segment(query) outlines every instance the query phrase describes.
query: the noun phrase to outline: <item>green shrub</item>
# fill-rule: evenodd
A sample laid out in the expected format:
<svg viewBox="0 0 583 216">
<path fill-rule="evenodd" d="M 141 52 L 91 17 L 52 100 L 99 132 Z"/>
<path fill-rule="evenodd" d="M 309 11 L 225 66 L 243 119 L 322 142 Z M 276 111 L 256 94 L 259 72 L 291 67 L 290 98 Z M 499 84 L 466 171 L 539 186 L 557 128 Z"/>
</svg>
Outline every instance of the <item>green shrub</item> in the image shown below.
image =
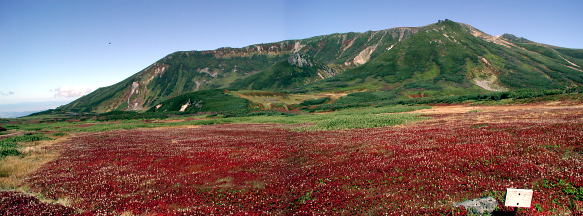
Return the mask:
<svg viewBox="0 0 583 216">
<path fill-rule="evenodd" d="M 330 99 L 329 97 L 322 97 L 324 98 L 311 99 L 305 100 L 301 103 L 299 104 L 302 106 L 309 106 L 323 104 L 331 100 Z"/>
<path fill-rule="evenodd" d="M 564 90 L 564 93 L 583 93 L 583 86 L 576 86 L 572 87 L 569 87 Z"/>
<path fill-rule="evenodd" d="M 533 89 L 528 89 L 506 92 L 495 92 L 479 94 L 472 94 L 456 96 L 427 97 L 403 99 L 395 99 L 391 97 L 379 97 L 380 92 L 362 92 L 350 94 L 341 98 L 334 103 L 330 104 L 323 104 L 311 109 L 311 111 L 329 111 L 349 108 L 370 106 L 373 105 L 379 106 L 400 105 L 433 104 L 449 104 L 462 103 L 472 101 L 498 101 L 506 99 L 522 99 L 535 98 L 554 95 L 583 92 L 583 87 L 573 87 L 565 89 L 537 90 Z"/>
<path fill-rule="evenodd" d="M 191 104 L 181 113 L 216 112 L 229 113 L 241 113 L 248 112 L 250 102 L 245 99 L 233 96 L 220 89 L 215 89 L 211 90 L 203 90 L 185 94 L 169 99 L 161 103 L 159 108 L 153 107 L 147 113 L 158 112 L 176 112 L 180 111 L 182 106 L 187 103 Z"/>
<path fill-rule="evenodd" d="M 535 209 L 539 212 L 543 212 L 544 210 L 541 204 L 537 203 L 535 204 L 534 205 Z"/>
<path fill-rule="evenodd" d="M 8 156 L 16 156 L 22 154 L 17 150 L 12 148 L 8 149 L 4 149 L 0 148 L 0 158 L 2 158 Z"/>
<path fill-rule="evenodd" d="M 99 121 L 121 120 L 140 119 L 163 119 L 168 118 L 168 113 L 143 112 L 127 111 L 112 111 L 106 113 L 98 114 L 96 118 Z"/>
<path fill-rule="evenodd" d="M 327 119 L 320 121 L 316 122 L 314 126 L 310 126 L 305 129 L 310 130 L 337 130 L 352 129 L 369 128 L 391 126 L 406 123 L 406 122 L 424 119 L 424 118 L 417 115 L 409 114 L 401 114 L 379 115 L 367 114 L 369 115 L 337 115 Z"/>
<path fill-rule="evenodd" d="M 0 141 L 0 146 L 6 145 L 7 144 L 23 142 L 29 142 L 45 140 L 52 140 L 52 138 L 48 137 L 43 134 L 26 134 L 24 135 L 14 136 L 1 140 Z"/>
<path fill-rule="evenodd" d="M 19 155 L 21 154 L 18 150 L 19 146 L 18 143 L 23 142 L 30 142 L 44 140 L 49 140 L 53 139 L 42 134 L 26 134 L 24 135 L 14 136 L 4 139 L 0 140 L 0 158 L 7 156 Z"/>
<path fill-rule="evenodd" d="M 396 94 L 394 92 L 386 91 L 375 91 L 373 92 L 360 92 L 352 93 L 340 98 L 334 102 L 332 106 L 349 106 L 353 104 L 366 103 L 370 103 L 380 101 L 384 101 L 394 99 L 396 98 Z"/>
<path fill-rule="evenodd" d="M 221 115 L 224 117 L 241 117 L 260 116 L 293 116 L 297 114 L 283 112 L 266 110 L 268 111 L 257 111 L 253 112 L 237 113 L 228 113 Z M 210 115 L 213 116 L 219 116 L 216 114 L 214 115 Z"/>
<path fill-rule="evenodd" d="M 561 179 L 557 183 L 557 185 L 561 186 L 564 193 L 570 196 L 573 196 L 573 199 L 579 201 L 583 201 L 583 186 L 574 186 L 568 182 Z"/>
<path fill-rule="evenodd" d="M 67 135 L 67 133 L 61 132 L 56 132 L 58 133 L 54 133 L 50 135 L 57 136 L 63 136 Z"/>
</svg>

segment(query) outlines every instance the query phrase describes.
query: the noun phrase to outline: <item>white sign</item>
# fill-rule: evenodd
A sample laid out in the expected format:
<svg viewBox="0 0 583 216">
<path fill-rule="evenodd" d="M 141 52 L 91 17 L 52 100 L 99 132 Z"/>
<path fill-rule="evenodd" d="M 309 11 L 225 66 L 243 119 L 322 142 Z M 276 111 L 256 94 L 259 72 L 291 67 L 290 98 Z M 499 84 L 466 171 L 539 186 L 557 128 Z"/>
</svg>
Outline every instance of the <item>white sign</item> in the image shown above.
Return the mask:
<svg viewBox="0 0 583 216">
<path fill-rule="evenodd" d="M 529 189 L 521 189 L 507 188 L 506 198 L 505 202 L 505 206 L 512 207 L 519 207 L 530 208 L 533 194 L 533 190 Z"/>
</svg>

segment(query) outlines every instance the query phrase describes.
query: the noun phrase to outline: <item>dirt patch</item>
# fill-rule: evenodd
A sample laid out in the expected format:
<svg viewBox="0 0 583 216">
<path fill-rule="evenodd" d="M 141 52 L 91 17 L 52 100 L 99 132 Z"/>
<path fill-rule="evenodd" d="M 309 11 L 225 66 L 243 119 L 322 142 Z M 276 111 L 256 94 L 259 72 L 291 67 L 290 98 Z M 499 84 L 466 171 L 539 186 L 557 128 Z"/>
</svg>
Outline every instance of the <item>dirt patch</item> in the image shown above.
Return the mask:
<svg viewBox="0 0 583 216">
<path fill-rule="evenodd" d="M 317 95 L 320 97 L 328 97 L 332 99 L 333 101 L 339 98 L 347 95 L 353 92 L 335 92 L 337 93 L 332 92 L 330 93 L 322 93 Z"/>
<path fill-rule="evenodd" d="M 532 124 L 559 124 L 583 122 L 583 105 L 557 105 L 557 102 L 550 102 L 552 103 L 540 104 L 514 105 L 500 106 L 480 106 L 458 105 L 435 106 L 431 109 L 418 110 L 407 113 L 415 113 L 430 117 L 430 120 L 419 122 L 414 122 L 404 126 L 432 125 L 455 124 L 466 124 L 470 125 L 491 124 L 525 123 Z"/>
<path fill-rule="evenodd" d="M 491 91 L 506 91 L 507 89 L 503 87 L 498 84 L 498 79 L 496 76 L 492 75 L 488 77 L 483 79 L 479 78 L 476 78 L 472 80 L 476 83 L 475 84 L 484 89 Z"/>
<path fill-rule="evenodd" d="M 8 134 L 0 135 L 0 139 L 2 139 L 10 137 L 24 134 L 25 133 L 21 131 L 17 131 L 19 132 L 16 132 Z"/>
<path fill-rule="evenodd" d="M 406 112 L 407 113 L 430 114 L 448 114 L 465 113 L 473 111 L 480 112 L 501 112 L 508 111 L 521 110 L 525 111 L 538 109 L 549 110 L 572 109 L 583 109 L 583 105 L 565 106 L 560 106 L 556 103 L 549 103 L 545 104 L 539 104 L 517 105 L 493 106 L 478 106 L 460 105 L 456 105 L 434 106 L 430 109 L 414 110 L 416 111 Z"/>
</svg>

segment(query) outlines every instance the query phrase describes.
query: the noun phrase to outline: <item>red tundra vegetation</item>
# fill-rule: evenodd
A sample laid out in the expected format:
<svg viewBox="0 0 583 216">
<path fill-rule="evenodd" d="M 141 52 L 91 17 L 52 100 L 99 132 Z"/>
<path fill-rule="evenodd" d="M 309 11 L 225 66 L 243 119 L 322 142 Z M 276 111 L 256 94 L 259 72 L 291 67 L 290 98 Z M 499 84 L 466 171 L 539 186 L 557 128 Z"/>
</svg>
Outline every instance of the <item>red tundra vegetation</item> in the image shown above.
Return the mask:
<svg viewBox="0 0 583 216">
<path fill-rule="evenodd" d="M 17 192 L 5 191 L 0 191 L 0 215 L 65 215 L 71 215 L 77 212 L 72 208 L 56 204 L 50 204 L 39 201 L 36 197 Z"/>
<path fill-rule="evenodd" d="M 83 134 L 57 145 L 62 154 L 28 178 L 27 182 L 32 190 L 53 199 L 67 198 L 78 213 L 89 215 L 149 214 L 180 215 L 236 214 L 347 215 L 379 214 L 400 215 L 465 215 L 465 210 L 453 207 L 453 203 L 485 196 L 494 196 L 499 202 L 500 211 L 510 210 L 502 206 L 505 188 L 534 188 L 533 208 L 519 210 L 519 215 L 552 215 L 564 213 L 580 214 L 583 204 L 579 193 L 573 191 L 583 187 L 583 112 L 579 109 L 565 109 L 549 112 L 544 110 L 490 112 L 473 112 L 453 114 L 432 114 L 433 119 L 404 126 L 338 131 L 310 132 L 295 132 L 273 125 L 247 124 L 214 125 L 197 128 L 145 129 Z"/>
</svg>

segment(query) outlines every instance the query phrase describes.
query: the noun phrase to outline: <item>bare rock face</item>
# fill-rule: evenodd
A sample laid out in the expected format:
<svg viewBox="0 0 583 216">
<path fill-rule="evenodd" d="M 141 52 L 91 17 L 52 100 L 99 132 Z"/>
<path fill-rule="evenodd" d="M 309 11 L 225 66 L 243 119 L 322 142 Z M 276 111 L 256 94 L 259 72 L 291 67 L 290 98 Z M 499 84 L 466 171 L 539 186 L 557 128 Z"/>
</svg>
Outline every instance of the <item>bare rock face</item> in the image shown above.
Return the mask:
<svg viewBox="0 0 583 216">
<path fill-rule="evenodd" d="M 454 204 L 455 207 L 459 207 L 463 206 L 467 210 L 469 214 L 481 215 L 485 214 L 489 215 L 490 214 L 495 210 L 498 205 L 498 202 L 492 197 L 487 197 L 483 198 L 476 199 L 470 200 L 468 200 Z"/>
<path fill-rule="evenodd" d="M 309 67 L 313 66 L 313 62 L 312 62 L 304 55 L 299 53 L 295 53 L 288 58 L 288 62 L 292 65 L 299 67 Z"/>
<path fill-rule="evenodd" d="M 353 63 L 357 65 L 361 65 L 369 61 L 370 58 L 372 54 L 376 49 L 377 46 L 375 44 L 374 46 L 370 46 L 361 51 L 353 60 Z"/>
</svg>

